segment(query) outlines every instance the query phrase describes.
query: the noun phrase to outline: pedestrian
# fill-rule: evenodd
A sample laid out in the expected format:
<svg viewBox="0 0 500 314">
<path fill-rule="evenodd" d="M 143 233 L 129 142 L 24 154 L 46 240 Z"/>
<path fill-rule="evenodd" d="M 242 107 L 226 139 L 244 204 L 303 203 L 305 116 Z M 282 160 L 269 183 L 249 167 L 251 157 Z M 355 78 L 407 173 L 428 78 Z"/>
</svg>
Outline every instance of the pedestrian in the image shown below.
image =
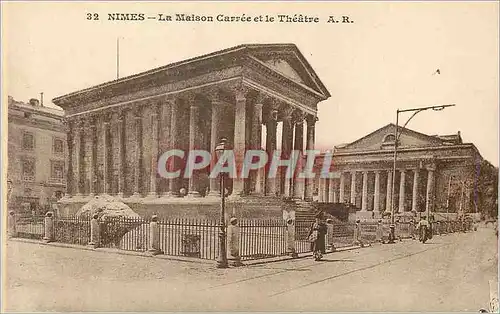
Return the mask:
<svg viewBox="0 0 500 314">
<path fill-rule="evenodd" d="M 427 220 L 427 217 L 425 216 L 421 216 L 421 219 L 417 225 L 417 229 L 419 233 L 419 241 L 423 242 L 424 244 L 427 239 L 430 231 L 429 228 L 430 224 Z"/>
<path fill-rule="evenodd" d="M 308 239 L 311 244 L 311 249 L 313 253 L 314 260 L 317 261 L 321 260 L 322 255 L 326 253 L 325 238 L 327 231 L 327 227 L 323 219 L 323 212 L 319 211 L 315 216 L 315 222 L 311 226 L 308 235 Z"/>
</svg>

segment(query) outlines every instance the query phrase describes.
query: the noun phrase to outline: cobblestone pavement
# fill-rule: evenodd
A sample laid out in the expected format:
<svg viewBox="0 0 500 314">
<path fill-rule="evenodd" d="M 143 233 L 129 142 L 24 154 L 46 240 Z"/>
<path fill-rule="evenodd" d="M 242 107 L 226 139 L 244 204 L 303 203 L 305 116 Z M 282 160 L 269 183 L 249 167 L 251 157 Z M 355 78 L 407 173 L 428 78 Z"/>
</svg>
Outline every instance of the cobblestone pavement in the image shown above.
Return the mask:
<svg viewBox="0 0 500 314">
<path fill-rule="evenodd" d="M 6 311 L 174 311 L 178 310 L 227 311 L 235 310 L 248 311 L 475 311 L 489 305 L 489 280 L 497 278 L 497 238 L 492 229 L 480 228 L 477 232 L 437 236 L 425 244 L 410 240 L 391 245 L 377 245 L 373 247 L 329 254 L 320 263 L 308 258 L 221 270 L 211 265 L 89 251 L 10 241 L 7 245 Z"/>
</svg>

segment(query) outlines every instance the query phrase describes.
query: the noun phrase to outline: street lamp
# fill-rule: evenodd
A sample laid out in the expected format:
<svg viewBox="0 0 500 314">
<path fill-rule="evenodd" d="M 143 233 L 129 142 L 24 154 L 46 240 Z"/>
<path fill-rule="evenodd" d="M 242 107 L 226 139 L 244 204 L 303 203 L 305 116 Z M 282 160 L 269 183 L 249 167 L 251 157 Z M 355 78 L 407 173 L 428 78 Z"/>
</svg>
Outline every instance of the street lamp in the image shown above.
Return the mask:
<svg viewBox="0 0 500 314">
<path fill-rule="evenodd" d="M 217 262 L 217 268 L 228 268 L 228 264 L 226 250 L 226 241 L 225 218 L 225 177 L 224 172 L 219 173 L 220 187 L 221 198 L 220 213 L 220 227 L 218 236 L 219 238 L 219 254 Z M 227 138 L 221 138 L 219 144 L 215 148 L 215 152 L 219 160 L 223 155 L 226 149 L 227 142 Z"/>
<path fill-rule="evenodd" d="M 389 236 L 388 243 L 395 243 L 395 183 L 396 171 L 397 153 L 398 141 L 402 131 L 413 117 L 420 112 L 431 109 L 436 111 L 440 111 L 448 107 L 456 106 L 454 104 L 447 105 L 443 105 L 424 107 L 407 109 L 401 110 L 397 109 L 396 120 L 396 125 L 394 133 L 395 142 L 394 145 L 394 151 L 392 180 L 391 211 L 391 217 L 390 232 Z M 414 112 L 410 117 L 405 123 L 402 127 L 400 132 L 398 133 L 399 114 L 404 112 Z M 429 216 L 429 208 L 428 206 L 427 213 L 428 218 Z"/>
</svg>

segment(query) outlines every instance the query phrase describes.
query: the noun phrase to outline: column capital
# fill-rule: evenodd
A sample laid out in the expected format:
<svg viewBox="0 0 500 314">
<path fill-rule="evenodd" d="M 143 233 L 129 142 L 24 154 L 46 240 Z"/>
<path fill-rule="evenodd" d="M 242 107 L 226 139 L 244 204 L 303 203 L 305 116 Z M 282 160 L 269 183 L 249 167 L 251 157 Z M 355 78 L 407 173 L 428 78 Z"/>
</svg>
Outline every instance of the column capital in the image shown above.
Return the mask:
<svg viewBox="0 0 500 314">
<path fill-rule="evenodd" d="M 238 84 L 234 89 L 234 94 L 236 102 L 237 101 L 242 101 L 246 100 L 247 95 L 250 90 L 248 87 L 242 84 Z"/>
<path fill-rule="evenodd" d="M 255 104 L 253 105 L 260 105 L 262 106 L 265 100 L 269 98 L 269 96 L 261 92 L 258 92 L 255 99 Z"/>
<path fill-rule="evenodd" d="M 293 116 L 293 122 L 296 124 L 303 124 L 304 122 L 305 117 L 305 113 L 301 110 L 297 109 L 295 109 L 292 114 Z"/>
<path fill-rule="evenodd" d="M 167 94 L 166 96 L 165 94 L 164 101 L 170 103 L 175 103 L 177 100 L 177 95 L 175 94 Z"/>
<path fill-rule="evenodd" d="M 279 113 L 281 114 L 281 118 L 284 120 L 288 120 L 288 121 L 292 122 L 293 117 L 292 113 L 293 115 L 294 108 L 288 105 L 282 105 L 280 108 Z"/>
<path fill-rule="evenodd" d="M 267 115 L 265 120 L 265 124 L 273 123 L 277 122 L 278 118 L 278 110 L 274 109 L 272 111 L 271 109 L 268 115 Z"/>
<path fill-rule="evenodd" d="M 437 168 L 438 167 L 434 164 L 430 164 L 425 166 L 426 170 L 431 171 L 435 171 Z"/>
<path fill-rule="evenodd" d="M 151 109 L 151 115 L 158 116 L 160 114 L 161 108 L 161 104 L 157 102 L 151 105 L 151 107 L 152 111 Z"/>
<path fill-rule="evenodd" d="M 314 126 L 317 121 L 319 120 L 317 116 L 316 115 L 312 115 L 310 114 L 306 116 L 306 120 L 308 125 L 313 126 Z"/>
<path fill-rule="evenodd" d="M 113 111 L 107 111 L 103 113 L 103 123 L 108 124 L 111 120 L 112 122 L 113 115 Z"/>
<path fill-rule="evenodd" d="M 141 119 L 144 110 L 144 106 L 142 105 L 136 105 L 132 110 L 132 112 L 134 116 L 135 119 Z"/>
<path fill-rule="evenodd" d="M 193 92 L 189 92 L 181 96 L 182 99 L 186 102 L 187 102 L 187 105 L 191 107 L 192 106 L 197 106 L 198 104 L 196 100 L 197 100 L 198 94 Z"/>
</svg>

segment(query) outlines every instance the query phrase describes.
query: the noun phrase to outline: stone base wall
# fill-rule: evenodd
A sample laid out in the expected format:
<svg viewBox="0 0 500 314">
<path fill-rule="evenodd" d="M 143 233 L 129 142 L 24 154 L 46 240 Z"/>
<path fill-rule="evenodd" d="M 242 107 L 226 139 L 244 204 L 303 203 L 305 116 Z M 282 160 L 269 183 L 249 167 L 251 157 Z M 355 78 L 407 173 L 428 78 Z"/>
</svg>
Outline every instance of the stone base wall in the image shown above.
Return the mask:
<svg viewBox="0 0 500 314">
<path fill-rule="evenodd" d="M 130 208 L 143 217 L 150 217 L 155 214 L 162 218 L 187 218 L 210 219 L 219 219 L 221 210 L 220 207 L 220 199 L 197 199 L 193 200 L 183 199 L 173 199 L 171 202 L 165 201 L 159 204 L 158 199 L 154 202 L 147 203 L 147 200 L 143 202 L 135 202 L 125 199 L 124 201 Z M 243 198 L 236 200 L 227 199 L 225 209 L 227 219 L 234 216 L 238 218 L 261 218 L 265 219 L 272 218 L 282 218 L 284 206 L 280 200 L 263 198 L 260 200 Z M 61 201 L 59 204 L 59 216 L 68 216 L 75 215 L 78 210 L 89 201 L 88 200 L 74 201 Z"/>
</svg>

